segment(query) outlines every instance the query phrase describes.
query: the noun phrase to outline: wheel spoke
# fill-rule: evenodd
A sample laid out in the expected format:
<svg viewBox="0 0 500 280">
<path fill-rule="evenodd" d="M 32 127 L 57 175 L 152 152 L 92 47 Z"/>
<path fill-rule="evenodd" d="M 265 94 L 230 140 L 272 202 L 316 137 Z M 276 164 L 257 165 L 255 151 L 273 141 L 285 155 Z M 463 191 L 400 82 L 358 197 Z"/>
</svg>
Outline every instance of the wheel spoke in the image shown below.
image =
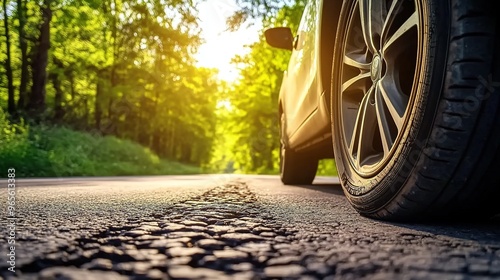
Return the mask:
<svg viewBox="0 0 500 280">
<path fill-rule="evenodd" d="M 390 124 L 388 122 L 385 109 L 385 102 L 383 98 L 380 93 L 380 89 L 377 85 L 375 95 L 375 104 L 377 116 L 377 120 L 380 133 L 381 141 L 384 155 L 387 155 L 394 142 L 392 136 L 390 128 Z"/>
<path fill-rule="evenodd" d="M 364 115 L 365 115 L 367 103 L 368 103 L 368 99 L 366 95 L 362 100 L 359 107 L 356 118 L 352 134 L 352 136 L 349 143 L 349 148 L 351 155 L 356 157 L 357 164 L 359 167 L 359 156 L 355 156 L 358 153 L 359 155 L 359 138 L 361 130 Z"/>
<path fill-rule="evenodd" d="M 383 42 L 382 52 L 384 57 L 388 57 L 388 53 L 393 49 L 397 49 L 399 51 L 410 44 L 404 40 L 402 40 L 405 36 L 414 27 L 418 27 L 418 13 L 414 12 L 394 33 L 391 37 L 386 40 L 388 41 Z M 396 48 L 399 44 L 400 48 Z"/>
<path fill-rule="evenodd" d="M 373 151 L 373 141 L 377 127 L 376 112 L 375 106 L 370 103 L 371 96 L 374 94 L 374 87 L 372 87 L 372 91 L 364 97 L 368 100 L 366 103 L 362 117 L 359 133 L 358 141 L 357 156 L 358 161 L 361 167 L 363 162 Z"/>
<path fill-rule="evenodd" d="M 383 78 L 377 85 L 379 89 L 380 94 L 398 130 L 399 131 L 401 130 L 403 123 L 403 117 L 407 107 L 408 103 L 408 99 L 400 90 L 398 86 L 393 83 L 389 83 L 387 78 Z"/>
<path fill-rule="evenodd" d="M 368 71 L 367 73 L 362 73 L 347 81 L 342 85 L 342 90 L 343 94 L 346 90 L 353 88 L 355 88 L 364 89 L 365 81 L 365 80 L 370 79 L 371 75 Z"/>
<path fill-rule="evenodd" d="M 404 1 L 398 0 L 393 0 L 387 14 L 386 18 L 385 18 L 382 30 L 381 37 L 383 41 L 387 38 L 388 34 L 390 28 L 394 22 L 396 17 L 403 2 Z"/>
<path fill-rule="evenodd" d="M 383 24 L 384 12 L 385 8 L 384 5 L 384 1 L 364 0 L 360 0 L 359 3 L 360 14 L 363 36 L 366 44 L 372 53 L 376 53 L 379 48 L 379 42 L 376 41 L 375 38 L 380 38 L 381 33 Z"/>
<path fill-rule="evenodd" d="M 368 71 L 370 70 L 370 63 L 367 62 L 366 56 L 365 54 L 351 53 L 349 54 L 344 55 L 344 64 L 345 64 L 358 69 Z"/>
</svg>

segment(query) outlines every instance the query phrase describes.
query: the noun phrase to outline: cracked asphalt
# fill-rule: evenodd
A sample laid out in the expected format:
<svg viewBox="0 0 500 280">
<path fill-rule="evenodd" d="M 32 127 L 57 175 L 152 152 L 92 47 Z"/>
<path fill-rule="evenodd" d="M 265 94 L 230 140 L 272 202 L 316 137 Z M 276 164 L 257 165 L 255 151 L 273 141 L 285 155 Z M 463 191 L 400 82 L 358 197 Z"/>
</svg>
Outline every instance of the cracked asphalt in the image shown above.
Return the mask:
<svg viewBox="0 0 500 280">
<path fill-rule="evenodd" d="M 494 219 L 479 223 L 421 224 L 400 224 L 375 221 L 360 216 L 348 205 L 336 178 L 318 178 L 313 186 L 283 186 L 275 176 L 211 175 L 192 176 L 131 177 L 19 180 L 16 190 L 16 214 L 15 273 L 8 270 L 7 218 L 1 220 L 4 238 L 0 239 L 0 277 L 4 279 L 500 279 L 500 220 Z M 0 195 L 5 207 L 7 199 L 7 190 L 2 186 Z"/>
</svg>

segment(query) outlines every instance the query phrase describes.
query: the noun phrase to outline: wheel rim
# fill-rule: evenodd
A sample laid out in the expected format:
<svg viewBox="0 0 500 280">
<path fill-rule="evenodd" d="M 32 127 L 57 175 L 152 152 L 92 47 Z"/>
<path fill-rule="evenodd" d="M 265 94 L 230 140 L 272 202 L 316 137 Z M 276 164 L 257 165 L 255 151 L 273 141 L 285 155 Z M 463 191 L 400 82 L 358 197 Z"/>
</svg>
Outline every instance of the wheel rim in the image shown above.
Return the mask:
<svg viewBox="0 0 500 280">
<path fill-rule="evenodd" d="M 343 45 L 339 101 L 342 137 L 344 141 L 344 149 L 354 170 L 363 177 L 370 177 L 377 173 L 387 164 L 399 142 L 408 124 L 409 108 L 413 108 L 416 79 L 419 73 L 421 45 L 420 26 L 420 8 L 414 1 L 400 0 L 359 0 L 354 5 L 350 13 Z"/>
</svg>

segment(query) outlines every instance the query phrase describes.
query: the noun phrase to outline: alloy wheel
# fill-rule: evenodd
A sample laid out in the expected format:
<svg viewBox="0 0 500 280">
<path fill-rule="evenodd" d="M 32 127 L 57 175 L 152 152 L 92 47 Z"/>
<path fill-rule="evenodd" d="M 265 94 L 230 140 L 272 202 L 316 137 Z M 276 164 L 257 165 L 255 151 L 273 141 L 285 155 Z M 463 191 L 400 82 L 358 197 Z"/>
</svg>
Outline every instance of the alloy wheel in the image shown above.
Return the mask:
<svg viewBox="0 0 500 280">
<path fill-rule="evenodd" d="M 401 0 L 385 1 L 359 0 L 353 7 L 344 39 L 341 72 L 341 89 L 338 98 L 344 149 L 354 170 L 362 177 L 369 177 L 381 170 L 392 157 L 392 152 L 400 141 L 408 122 L 408 110 L 413 106 L 416 80 L 419 74 L 421 38 L 420 34 L 419 7 L 414 1 Z"/>
</svg>

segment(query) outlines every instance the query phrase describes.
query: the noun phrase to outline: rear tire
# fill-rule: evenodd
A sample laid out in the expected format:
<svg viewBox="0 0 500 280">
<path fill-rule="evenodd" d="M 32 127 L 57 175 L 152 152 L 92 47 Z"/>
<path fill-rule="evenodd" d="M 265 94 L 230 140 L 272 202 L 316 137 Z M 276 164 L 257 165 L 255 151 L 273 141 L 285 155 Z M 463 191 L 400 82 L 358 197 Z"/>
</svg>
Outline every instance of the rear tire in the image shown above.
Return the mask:
<svg viewBox="0 0 500 280">
<path fill-rule="evenodd" d="M 285 133 L 284 134 L 285 121 L 284 114 L 281 114 L 281 125 L 280 130 L 281 134 L 280 139 L 280 177 L 282 182 L 286 185 L 308 185 L 313 183 L 317 170 L 319 161 L 315 155 L 297 152 L 287 148 L 286 141 L 284 137 Z"/>
<path fill-rule="evenodd" d="M 316 174 L 318 165 L 318 160 L 308 158 L 306 154 L 300 154 L 290 150 L 282 149 L 282 155 L 280 159 L 280 167 L 281 181 L 286 185 L 308 185 L 312 184 Z"/>
<path fill-rule="evenodd" d="M 369 217 L 391 220 L 402 220 L 426 218 L 439 218 L 462 215 L 490 215 L 499 210 L 497 198 L 500 194 L 498 168 L 500 161 L 500 58 L 496 51 L 500 48 L 498 32 L 499 26 L 494 14 L 494 3 L 486 0 L 396 0 L 390 1 L 348 0 L 343 3 L 334 55 L 332 86 L 332 126 L 334 137 L 334 150 L 339 176 L 347 198 L 357 211 Z"/>
</svg>

